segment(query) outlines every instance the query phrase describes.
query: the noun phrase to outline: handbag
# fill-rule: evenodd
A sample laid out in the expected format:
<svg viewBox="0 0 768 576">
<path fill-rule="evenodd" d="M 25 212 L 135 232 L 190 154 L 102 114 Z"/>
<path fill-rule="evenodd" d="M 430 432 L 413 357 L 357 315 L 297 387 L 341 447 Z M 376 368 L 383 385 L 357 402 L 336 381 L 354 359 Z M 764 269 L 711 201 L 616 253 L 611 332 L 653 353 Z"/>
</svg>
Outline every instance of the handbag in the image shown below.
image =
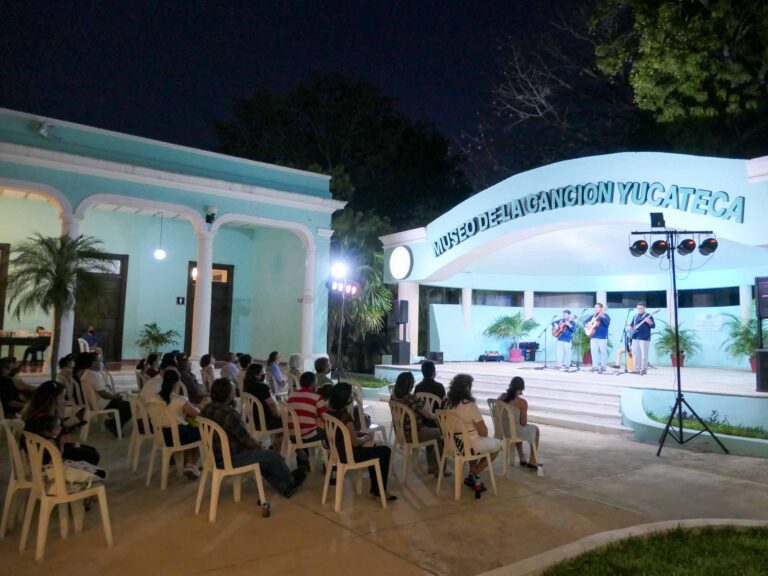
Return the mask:
<svg viewBox="0 0 768 576">
<path fill-rule="evenodd" d="M 107 475 L 107 471 L 85 461 L 64 460 L 64 478 L 66 485 L 67 493 L 78 492 L 90 488 L 95 484 L 103 483 Z M 57 496 L 54 480 L 53 465 L 48 465 L 43 468 L 43 477 L 47 483 L 46 492 L 49 496 Z"/>
</svg>

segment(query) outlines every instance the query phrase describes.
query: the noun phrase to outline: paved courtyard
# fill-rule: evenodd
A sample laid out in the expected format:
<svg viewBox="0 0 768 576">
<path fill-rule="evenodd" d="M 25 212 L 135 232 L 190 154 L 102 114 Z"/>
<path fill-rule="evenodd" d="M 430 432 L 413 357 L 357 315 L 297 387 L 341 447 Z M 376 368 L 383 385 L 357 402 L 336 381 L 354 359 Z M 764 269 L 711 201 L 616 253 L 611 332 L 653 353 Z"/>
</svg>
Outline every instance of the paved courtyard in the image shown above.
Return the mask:
<svg viewBox="0 0 768 576">
<path fill-rule="evenodd" d="M 216 524 L 209 524 L 206 515 L 193 515 L 197 482 L 171 477 L 168 492 L 161 492 L 157 475 L 150 488 L 144 487 L 149 445 L 145 445 L 139 473 L 133 475 L 126 467 L 127 440 L 119 441 L 97 430 L 90 439 L 102 452 L 104 466 L 109 469 L 108 496 L 116 547 L 106 549 L 96 508 L 87 513 L 85 531 L 62 541 L 53 520 L 44 564 L 36 564 L 32 549 L 18 555 L 19 526 L 0 543 L 0 573 L 32 575 L 55 573 L 59 576 L 129 574 L 348 574 L 394 575 L 427 574 L 472 575 L 502 567 L 596 533 L 657 521 L 697 518 L 768 519 L 768 461 L 667 447 L 657 459 L 654 446 L 615 436 L 542 426 L 541 456 L 546 465 L 543 479 L 518 467 L 498 480 L 499 496 L 486 493 L 480 501 L 466 488 L 460 503 L 452 499 L 452 486 L 444 486 L 440 496 L 435 496 L 435 479 L 427 475 L 423 455 L 419 460 L 419 473 L 410 473 L 407 484 L 401 484 L 400 454 L 394 457 L 390 488 L 400 498 L 386 510 L 365 495 L 356 498 L 351 481 L 347 481 L 342 513 L 334 513 L 332 503 L 321 505 L 322 477 L 316 470 L 296 495 L 288 501 L 268 490 L 273 517 L 262 519 L 254 485 L 246 483 L 242 503 L 234 504 L 229 485 L 225 483 Z M 376 420 L 385 421 L 388 410 L 384 403 L 371 402 Z M 0 476 L 8 476 L 7 447 L 0 452 Z"/>
</svg>

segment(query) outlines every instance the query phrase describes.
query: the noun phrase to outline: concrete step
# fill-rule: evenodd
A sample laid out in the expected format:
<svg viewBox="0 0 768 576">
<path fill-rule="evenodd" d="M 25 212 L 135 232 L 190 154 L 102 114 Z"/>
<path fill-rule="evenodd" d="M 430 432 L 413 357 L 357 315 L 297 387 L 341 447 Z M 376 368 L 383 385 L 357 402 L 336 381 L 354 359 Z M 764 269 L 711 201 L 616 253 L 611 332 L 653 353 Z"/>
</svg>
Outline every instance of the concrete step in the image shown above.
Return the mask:
<svg viewBox="0 0 768 576">
<path fill-rule="evenodd" d="M 582 393 L 570 391 L 548 390 L 532 390 L 526 389 L 524 397 L 530 404 L 538 404 L 539 402 L 556 401 L 563 401 L 581 404 L 619 408 L 620 404 L 620 395 L 611 396 L 605 395 L 595 395 L 587 393 Z M 496 398 L 500 395 L 497 390 L 491 390 L 477 389 L 473 388 L 473 395 L 476 397 L 491 398 Z"/>
</svg>

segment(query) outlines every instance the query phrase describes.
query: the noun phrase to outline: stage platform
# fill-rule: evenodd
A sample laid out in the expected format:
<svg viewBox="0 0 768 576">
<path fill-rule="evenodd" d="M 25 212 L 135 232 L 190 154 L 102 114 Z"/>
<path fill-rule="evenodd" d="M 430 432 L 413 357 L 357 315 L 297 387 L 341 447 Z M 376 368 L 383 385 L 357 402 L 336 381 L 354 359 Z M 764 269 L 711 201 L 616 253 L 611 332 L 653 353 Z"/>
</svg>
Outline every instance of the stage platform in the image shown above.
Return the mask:
<svg viewBox="0 0 768 576">
<path fill-rule="evenodd" d="M 670 405 L 674 402 L 675 370 L 668 366 L 651 368 L 645 376 L 628 373 L 611 368 L 604 374 L 593 373 L 590 366 L 565 372 L 539 362 L 510 363 L 506 362 L 450 362 L 437 365 L 437 380 L 447 386 L 453 376 L 459 373 L 468 373 L 474 377 L 473 393 L 481 409 L 488 412 L 487 399 L 497 397 L 506 389 L 511 377 L 522 376 L 526 383 L 525 397 L 530 405 L 530 421 L 569 428 L 629 436 L 633 430 L 622 425 L 620 410 L 621 391 L 626 387 L 654 388 L 670 391 Z M 703 392 L 745 396 L 768 397 L 768 393 L 755 392 L 756 378 L 754 373 L 738 370 L 686 367 L 681 369 L 683 392 Z M 401 371 L 412 371 L 418 383 L 421 377 L 419 364 L 413 365 L 376 365 L 376 376 L 393 381 Z M 379 397 L 386 400 L 389 394 L 383 391 Z"/>
</svg>

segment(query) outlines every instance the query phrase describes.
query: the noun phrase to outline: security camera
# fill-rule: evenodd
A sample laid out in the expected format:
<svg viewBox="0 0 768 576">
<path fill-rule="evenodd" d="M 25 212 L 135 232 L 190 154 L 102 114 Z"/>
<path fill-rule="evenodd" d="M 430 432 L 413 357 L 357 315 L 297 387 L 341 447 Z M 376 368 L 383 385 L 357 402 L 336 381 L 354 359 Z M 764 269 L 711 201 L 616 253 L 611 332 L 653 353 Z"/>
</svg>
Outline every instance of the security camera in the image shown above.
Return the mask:
<svg viewBox="0 0 768 576">
<path fill-rule="evenodd" d="M 206 223 L 211 224 L 215 221 L 216 216 L 217 208 L 216 206 L 207 206 L 206 209 L 206 215 L 205 219 Z"/>
</svg>

